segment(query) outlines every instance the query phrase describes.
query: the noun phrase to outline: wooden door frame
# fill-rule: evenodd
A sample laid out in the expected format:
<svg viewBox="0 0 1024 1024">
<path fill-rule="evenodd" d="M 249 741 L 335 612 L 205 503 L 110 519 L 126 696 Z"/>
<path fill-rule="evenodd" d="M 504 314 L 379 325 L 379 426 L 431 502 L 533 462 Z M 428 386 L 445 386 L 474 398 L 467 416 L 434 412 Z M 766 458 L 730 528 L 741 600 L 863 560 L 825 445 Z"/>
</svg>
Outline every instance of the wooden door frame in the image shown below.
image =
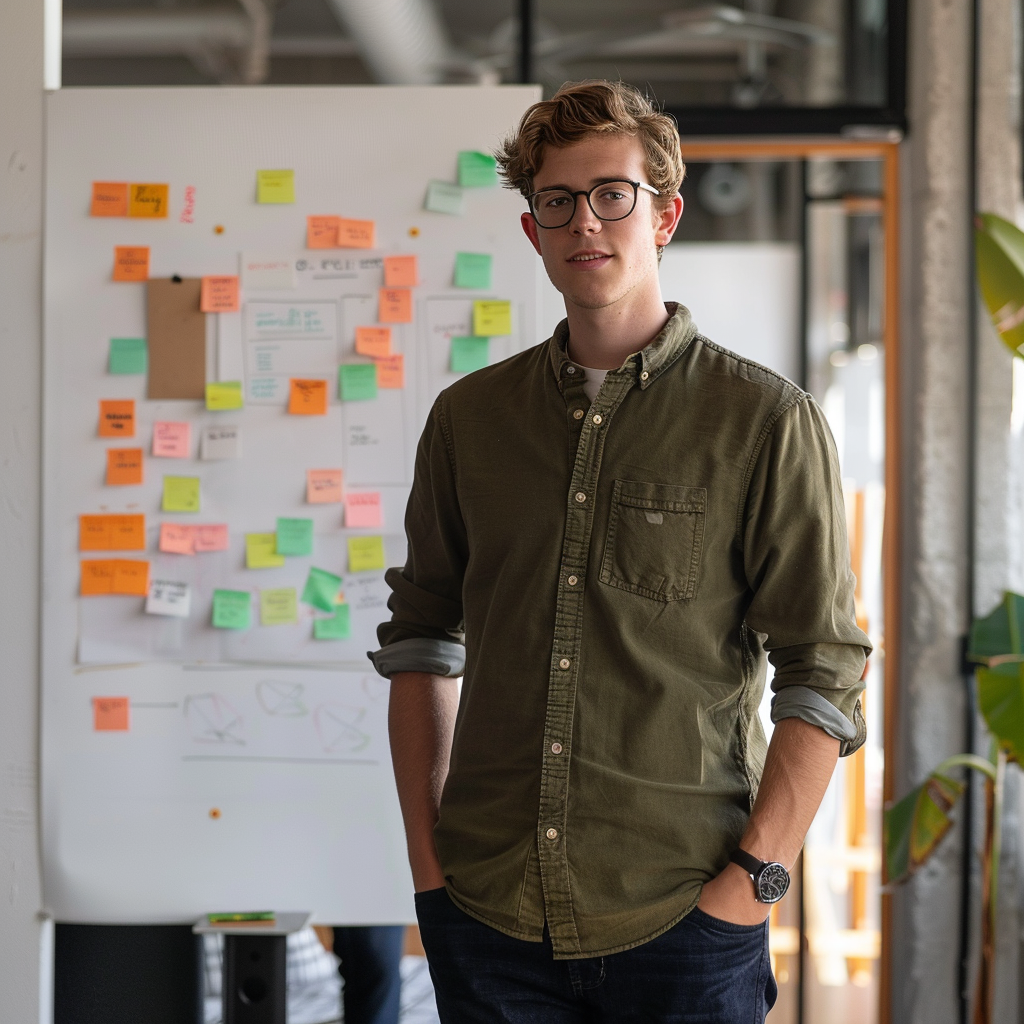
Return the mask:
<svg viewBox="0 0 1024 1024">
<path fill-rule="evenodd" d="M 684 138 L 680 141 L 683 159 L 687 162 L 828 159 L 845 161 L 873 159 L 883 161 L 882 217 L 884 238 L 884 302 L 883 339 L 885 359 L 885 494 L 883 540 L 884 732 L 883 804 L 894 799 L 898 702 L 898 642 L 900 623 L 900 431 L 899 250 L 899 141 L 822 138 Z M 881 898 L 881 948 L 879 968 L 879 1024 L 890 1023 L 892 985 L 891 964 L 892 896 L 883 892 Z"/>
</svg>

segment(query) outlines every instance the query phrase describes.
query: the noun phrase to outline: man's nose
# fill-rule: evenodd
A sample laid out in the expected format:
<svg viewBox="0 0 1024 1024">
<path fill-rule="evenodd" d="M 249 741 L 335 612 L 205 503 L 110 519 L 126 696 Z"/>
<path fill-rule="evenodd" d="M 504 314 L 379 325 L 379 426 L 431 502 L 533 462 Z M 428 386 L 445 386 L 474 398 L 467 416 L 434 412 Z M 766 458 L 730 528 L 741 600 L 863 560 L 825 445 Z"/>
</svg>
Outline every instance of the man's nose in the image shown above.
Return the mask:
<svg viewBox="0 0 1024 1024">
<path fill-rule="evenodd" d="M 576 233 L 591 233 L 601 230 L 601 221 L 594 213 L 585 194 L 576 196 L 576 204 L 572 219 L 569 225 L 570 231 Z"/>
</svg>

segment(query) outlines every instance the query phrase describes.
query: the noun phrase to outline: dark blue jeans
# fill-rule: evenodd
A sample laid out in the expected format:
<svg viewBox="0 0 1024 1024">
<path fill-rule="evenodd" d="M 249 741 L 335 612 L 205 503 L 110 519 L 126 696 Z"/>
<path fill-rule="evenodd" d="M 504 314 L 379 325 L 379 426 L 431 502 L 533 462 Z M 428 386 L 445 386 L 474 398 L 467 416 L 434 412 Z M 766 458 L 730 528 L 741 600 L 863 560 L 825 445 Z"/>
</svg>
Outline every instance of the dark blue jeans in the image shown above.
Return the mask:
<svg viewBox="0 0 1024 1024">
<path fill-rule="evenodd" d="M 416 894 L 416 909 L 442 1024 L 677 1024 L 762 1024 L 778 993 L 768 960 L 768 925 L 736 925 L 713 918 L 696 909 L 663 935 L 632 949 L 610 955 L 577 960 L 555 960 L 547 935 L 541 944 L 511 938 L 475 920 L 456 907 L 443 888 Z"/>
<path fill-rule="evenodd" d="M 339 971 L 344 981 L 343 996 L 345 1024 L 398 1024 L 401 985 L 400 964 L 404 941 L 405 926 L 335 926 L 334 931 L 333 951 L 340 959 Z"/>
</svg>

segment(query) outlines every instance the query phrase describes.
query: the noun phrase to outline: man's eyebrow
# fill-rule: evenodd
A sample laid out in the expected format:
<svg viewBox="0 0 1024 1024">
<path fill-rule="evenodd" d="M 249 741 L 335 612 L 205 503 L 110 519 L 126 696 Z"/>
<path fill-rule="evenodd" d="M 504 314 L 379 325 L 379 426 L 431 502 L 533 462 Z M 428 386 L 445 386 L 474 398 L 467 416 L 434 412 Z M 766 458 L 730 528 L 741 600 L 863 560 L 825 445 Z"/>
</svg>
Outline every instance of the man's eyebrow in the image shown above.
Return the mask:
<svg viewBox="0 0 1024 1024">
<path fill-rule="evenodd" d="M 590 179 L 592 187 L 600 184 L 621 181 L 630 183 L 631 179 L 623 175 L 615 175 L 613 176 L 598 177 Z M 536 191 L 542 191 L 556 189 L 572 192 L 574 190 L 571 185 L 563 183 L 554 183 Z"/>
</svg>

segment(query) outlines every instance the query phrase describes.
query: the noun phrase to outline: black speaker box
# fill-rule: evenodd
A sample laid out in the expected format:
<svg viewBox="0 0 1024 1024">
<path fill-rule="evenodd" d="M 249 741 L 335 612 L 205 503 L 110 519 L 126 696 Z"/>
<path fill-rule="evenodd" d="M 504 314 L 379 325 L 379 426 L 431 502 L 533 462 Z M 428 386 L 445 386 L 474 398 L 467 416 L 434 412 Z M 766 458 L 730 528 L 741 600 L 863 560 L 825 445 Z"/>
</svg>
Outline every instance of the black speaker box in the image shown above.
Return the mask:
<svg viewBox="0 0 1024 1024">
<path fill-rule="evenodd" d="M 285 987 L 286 939 L 284 935 L 274 936 L 233 935 L 227 934 L 224 938 L 224 1024 L 282 1024 L 286 1019 L 286 994 Z"/>
</svg>

